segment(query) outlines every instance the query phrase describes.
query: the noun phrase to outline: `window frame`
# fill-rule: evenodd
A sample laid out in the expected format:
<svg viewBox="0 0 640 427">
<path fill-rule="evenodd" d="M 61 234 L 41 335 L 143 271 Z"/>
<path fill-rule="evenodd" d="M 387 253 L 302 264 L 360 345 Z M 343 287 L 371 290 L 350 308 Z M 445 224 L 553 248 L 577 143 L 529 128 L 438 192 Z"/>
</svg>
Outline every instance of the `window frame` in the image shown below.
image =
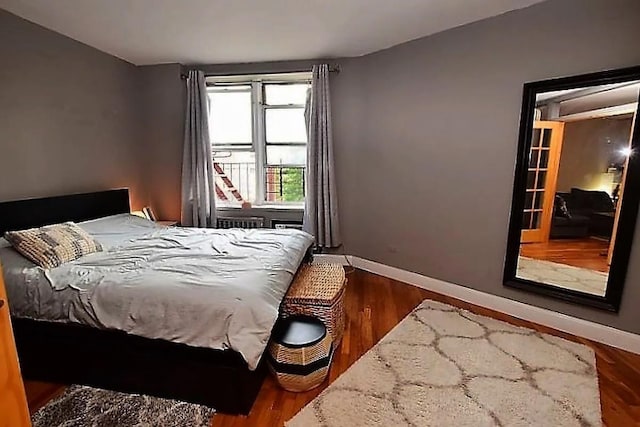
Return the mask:
<svg viewBox="0 0 640 427">
<path fill-rule="evenodd" d="M 216 87 L 236 85 L 251 85 L 252 137 L 251 145 L 232 144 L 228 145 L 216 144 L 216 146 L 211 142 L 213 152 L 225 151 L 230 152 L 244 152 L 251 151 L 255 153 L 255 161 L 256 175 L 255 179 L 256 201 L 251 203 L 253 208 L 281 208 L 304 209 L 304 201 L 296 202 L 283 201 L 273 202 L 267 201 L 267 167 L 300 168 L 300 164 L 283 164 L 271 165 L 267 163 L 267 146 L 287 146 L 306 147 L 308 142 L 284 142 L 268 143 L 266 137 L 266 112 L 270 109 L 296 109 L 305 108 L 305 104 L 284 104 L 266 105 L 266 84 L 298 84 L 305 83 L 311 86 L 312 76 L 311 72 L 297 72 L 295 73 L 283 73 L 263 75 L 212 76 L 206 77 L 207 93 L 213 92 Z M 242 208 L 232 203 L 216 206 L 227 209 Z M 306 173 L 306 163 L 303 169 Z"/>
<path fill-rule="evenodd" d="M 255 150 L 255 112 L 252 105 L 251 112 L 252 132 L 252 140 L 248 143 L 233 143 L 226 145 L 222 144 L 225 150 L 218 150 L 221 151 L 247 151 L 248 147 Z M 207 95 L 213 92 L 226 92 L 221 88 L 232 86 L 249 86 L 249 90 L 236 91 L 244 93 L 248 92 L 250 95 L 252 104 L 253 104 L 253 85 L 246 83 L 245 84 L 239 83 L 220 83 L 222 84 L 207 85 Z M 213 150 L 214 144 L 211 136 L 211 144 Z"/>
</svg>

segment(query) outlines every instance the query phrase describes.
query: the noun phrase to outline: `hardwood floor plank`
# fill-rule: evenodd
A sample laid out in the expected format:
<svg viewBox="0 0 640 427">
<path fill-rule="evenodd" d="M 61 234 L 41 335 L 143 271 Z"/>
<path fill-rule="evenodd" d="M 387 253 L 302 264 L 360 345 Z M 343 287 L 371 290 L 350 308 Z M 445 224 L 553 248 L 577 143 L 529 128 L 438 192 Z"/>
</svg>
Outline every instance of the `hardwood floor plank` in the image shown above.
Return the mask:
<svg viewBox="0 0 640 427">
<path fill-rule="evenodd" d="M 36 411 L 43 406 L 49 401 L 60 395 L 65 390 L 64 386 L 57 384 L 47 383 L 35 381 L 26 381 L 25 379 L 24 384 L 29 408 L 32 413 Z"/>
<path fill-rule="evenodd" d="M 341 347 L 336 351 L 329 377 L 319 388 L 303 393 L 293 393 L 282 390 L 270 376 L 265 380 L 250 416 L 234 416 L 219 414 L 212 419 L 211 427 L 280 427 L 345 371 L 385 335 L 424 299 L 430 299 L 461 307 L 472 312 L 585 344 L 593 348 L 596 354 L 604 426 L 615 427 L 625 427 L 640 426 L 640 356 L 539 325 L 484 308 L 383 277 L 358 270 L 349 276 L 349 283 L 345 293 L 346 327 Z M 60 390 L 60 387 L 26 381 L 26 386 L 30 407 L 33 411 L 49 398 L 43 390 Z"/>
<path fill-rule="evenodd" d="M 521 255 L 526 257 L 558 263 L 603 272 L 609 272 L 609 267 L 607 261 L 607 254 L 609 247 L 609 242 L 604 240 L 592 238 L 585 238 L 583 239 L 554 239 L 541 243 L 526 243 L 521 245 Z"/>
</svg>

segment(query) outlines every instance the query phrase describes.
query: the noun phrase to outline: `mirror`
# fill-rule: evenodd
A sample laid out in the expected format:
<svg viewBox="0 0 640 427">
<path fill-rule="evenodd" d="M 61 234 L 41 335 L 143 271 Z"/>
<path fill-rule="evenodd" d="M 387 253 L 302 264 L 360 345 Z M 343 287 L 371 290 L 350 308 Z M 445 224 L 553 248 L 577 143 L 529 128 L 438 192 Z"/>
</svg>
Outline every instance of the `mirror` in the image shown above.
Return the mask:
<svg viewBox="0 0 640 427">
<path fill-rule="evenodd" d="M 525 84 L 521 117 L 519 142 L 504 279 L 504 285 L 617 312 L 621 300 L 640 198 L 640 127 L 637 114 L 640 91 L 640 67 L 624 69 Z"/>
</svg>

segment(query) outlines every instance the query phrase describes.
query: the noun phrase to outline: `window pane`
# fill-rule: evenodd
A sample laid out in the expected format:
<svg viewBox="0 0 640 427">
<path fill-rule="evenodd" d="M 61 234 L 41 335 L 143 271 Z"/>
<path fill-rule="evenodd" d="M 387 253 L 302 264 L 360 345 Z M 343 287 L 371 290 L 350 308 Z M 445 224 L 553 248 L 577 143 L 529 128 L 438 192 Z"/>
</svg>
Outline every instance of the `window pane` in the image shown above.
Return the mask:
<svg viewBox="0 0 640 427">
<path fill-rule="evenodd" d="M 536 149 L 532 149 L 530 152 L 530 157 L 529 168 L 533 168 L 533 169 L 537 168 L 538 164 L 538 158 L 540 151 L 541 150 Z"/>
<path fill-rule="evenodd" d="M 549 158 L 549 150 L 541 150 L 540 155 L 539 167 L 540 169 L 544 169 L 548 168 Z"/>
<path fill-rule="evenodd" d="M 209 91 L 210 109 L 209 125 L 211 140 L 213 144 L 252 144 L 252 121 L 251 92 L 247 91 L 238 91 L 230 88 L 229 91 L 220 92 L 214 91 Z"/>
<path fill-rule="evenodd" d="M 551 131 L 552 133 L 551 129 L 544 129 L 544 131 L 542 143 L 542 147 L 550 147 Z"/>
<path fill-rule="evenodd" d="M 304 167 L 267 167 L 266 172 L 266 202 L 300 202 L 304 201 L 305 171 Z"/>
<path fill-rule="evenodd" d="M 541 189 L 542 191 L 545 187 L 546 183 L 546 172 L 542 171 L 541 170 L 538 174 L 537 182 L 536 185 L 536 189 Z"/>
<path fill-rule="evenodd" d="M 533 132 L 532 137 L 532 141 L 531 146 L 534 147 L 539 147 L 540 145 L 540 129 L 534 129 Z"/>
<path fill-rule="evenodd" d="M 532 209 L 534 200 L 534 192 L 527 191 L 526 194 L 525 198 L 525 202 L 524 209 Z"/>
<path fill-rule="evenodd" d="M 272 165 L 298 165 L 302 166 L 306 165 L 306 146 L 281 146 L 267 145 L 267 164 Z"/>
<path fill-rule="evenodd" d="M 531 229 L 531 222 L 532 216 L 531 212 L 524 212 L 523 214 L 523 218 L 522 229 Z"/>
<path fill-rule="evenodd" d="M 307 88 L 308 89 L 310 85 L 305 83 L 303 84 L 265 84 L 265 97 L 267 105 L 289 105 L 293 104 L 304 105 L 306 101 Z"/>
<path fill-rule="evenodd" d="M 214 160 L 215 187 L 216 199 L 222 205 L 240 205 L 245 201 L 255 203 L 256 199 L 256 178 L 255 153 L 251 152 L 236 151 L 230 152 L 215 151 L 213 154 Z"/>
<path fill-rule="evenodd" d="M 526 188 L 529 189 L 533 189 L 535 185 L 536 173 L 535 171 L 529 171 L 527 175 L 527 181 Z"/>
<path fill-rule="evenodd" d="M 307 137 L 304 116 L 304 108 L 294 108 L 290 109 L 266 109 L 266 138 L 267 142 L 307 142 Z"/>
<path fill-rule="evenodd" d="M 542 217 L 541 212 L 535 211 L 532 214 L 532 222 L 531 227 L 532 229 L 536 229 L 540 228 L 540 221 Z"/>
<path fill-rule="evenodd" d="M 535 194 L 535 200 L 534 209 L 542 209 L 542 206 L 544 198 L 544 191 L 536 191 Z"/>
</svg>

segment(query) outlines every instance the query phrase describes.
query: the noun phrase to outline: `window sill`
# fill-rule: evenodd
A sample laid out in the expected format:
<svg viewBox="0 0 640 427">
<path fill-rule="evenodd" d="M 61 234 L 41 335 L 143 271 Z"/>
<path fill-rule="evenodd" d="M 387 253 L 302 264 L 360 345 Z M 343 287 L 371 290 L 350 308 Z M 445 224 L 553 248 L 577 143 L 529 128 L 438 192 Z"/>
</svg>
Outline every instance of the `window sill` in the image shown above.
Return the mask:
<svg viewBox="0 0 640 427">
<path fill-rule="evenodd" d="M 219 212 L 223 212 L 227 211 L 229 212 L 244 211 L 250 212 L 271 211 L 279 211 L 304 212 L 304 205 L 255 205 L 250 208 L 243 208 L 240 206 L 217 206 L 215 210 Z"/>
</svg>

